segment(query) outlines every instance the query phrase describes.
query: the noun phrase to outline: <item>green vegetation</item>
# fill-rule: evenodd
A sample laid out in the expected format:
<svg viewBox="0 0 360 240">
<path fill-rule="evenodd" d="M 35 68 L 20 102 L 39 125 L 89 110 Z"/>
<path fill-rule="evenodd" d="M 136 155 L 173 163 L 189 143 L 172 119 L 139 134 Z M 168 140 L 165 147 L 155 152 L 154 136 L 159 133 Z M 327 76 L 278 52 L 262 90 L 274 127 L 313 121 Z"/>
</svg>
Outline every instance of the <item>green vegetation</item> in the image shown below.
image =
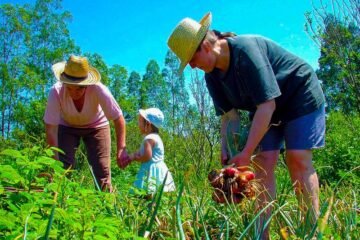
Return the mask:
<svg viewBox="0 0 360 240">
<path fill-rule="evenodd" d="M 120 65 L 108 66 L 99 54 L 93 53 L 83 53 L 70 37 L 67 24 L 71 17 L 70 13 L 62 10 L 60 0 L 38 0 L 32 5 L 0 4 L 0 45 L 2 52 L 0 59 L 0 206 L 0 239 L 144 239 L 145 234 L 152 239 L 260 239 L 262 230 L 257 225 L 258 215 L 263 209 L 256 211 L 255 201 L 246 199 L 239 205 L 218 205 L 211 199 L 212 189 L 206 177 L 211 169 L 219 168 L 219 120 L 215 115 L 204 81 L 196 72 L 187 81 L 189 92 L 185 86 L 185 77 L 176 74 L 178 62 L 169 51 L 165 57 L 165 66 L 162 70 L 156 61 L 150 61 L 143 76 L 136 72 L 129 73 Z M 359 66 L 359 12 L 344 16 L 325 11 L 318 11 L 314 11 L 306 14 L 309 25 L 308 31 L 321 49 L 322 54 L 318 71 L 329 103 L 327 124 L 326 149 L 315 150 L 314 163 L 321 182 L 321 215 L 316 224 L 310 224 L 298 207 L 284 161 L 280 159 L 276 170 L 277 184 L 277 199 L 269 204 L 273 206 L 271 236 L 275 239 L 360 239 L 359 212 L 360 155 Z M 52 159 L 54 149 L 49 149 L 45 144 L 43 117 L 47 93 L 53 82 L 53 78 L 50 67 L 52 63 L 65 59 L 69 53 L 85 54 L 103 76 L 103 80 L 118 101 L 127 119 L 127 147 L 131 153 L 137 148 L 141 140 L 136 121 L 136 115 L 139 108 L 157 105 L 162 109 L 167 117 L 166 126 L 161 132 L 166 151 L 166 161 L 177 184 L 177 191 L 173 193 L 158 192 L 152 202 L 130 192 L 139 164 L 132 164 L 124 170 L 119 169 L 113 158 L 112 171 L 114 193 L 97 191 L 82 145 L 77 156 L 78 164 L 74 171 L 65 170 L 58 161 Z M 344 10 L 359 9 L 358 2 L 351 1 L 337 1 L 337 7 Z M 328 17 L 315 18 L 323 13 Z"/>
<path fill-rule="evenodd" d="M 184 153 L 182 162 L 183 168 L 179 171 L 175 166 L 176 162 L 168 160 L 168 165 L 174 174 L 178 189 L 175 193 L 158 193 L 152 202 L 128 193 L 139 165 L 134 164 L 125 170 L 118 169 L 113 161 L 113 177 L 114 193 L 105 193 L 97 190 L 83 154 L 79 154 L 80 165 L 76 171 L 70 172 L 63 169 L 60 163 L 51 159 L 52 151 L 35 146 L 18 150 L 5 149 L 1 153 L 0 179 L 1 209 L 0 219 L 1 239 L 35 239 L 47 236 L 51 239 L 82 239 L 86 238 L 107 239 L 140 239 L 146 232 L 153 239 L 256 239 L 261 231 L 257 229 L 256 220 L 258 216 L 255 210 L 255 201 L 246 199 L 239 205 L 218 205 L 211 198 L 211 187 L 207 180 L 207 171 L 196 169 L 192 163 L 192 155 Z M 287 234 L 289 239 L 310 239 L 312 235 L 326 239 L 356 239 L 360 238 L 357 199 L 359 192 L 356 186 L 359 179 L 358 172 L 354 169 L 339 181 L 333 181 L 321 173 L 321 179 L 327 179 L 332 186 L 323 183 L 321 190 L 322 215 L 315 226 L 309 225 L 307 219 L 302 219 L 285 165 L 281 160 L 276 173 L 278 180 L 278 199 L 270 204 L 274 206 L 272 226 L 272 234 L 276 239 Z M 319 151 L 316 162 L 320 169 L 324 166 L 321 159 L 330 159 L 325 151 Z M 219 167 L 218 161 L 208 161 L 210 168 Z M 179 146 L 177 150 L 185 151 L 185 147 Z"/>
</svg>

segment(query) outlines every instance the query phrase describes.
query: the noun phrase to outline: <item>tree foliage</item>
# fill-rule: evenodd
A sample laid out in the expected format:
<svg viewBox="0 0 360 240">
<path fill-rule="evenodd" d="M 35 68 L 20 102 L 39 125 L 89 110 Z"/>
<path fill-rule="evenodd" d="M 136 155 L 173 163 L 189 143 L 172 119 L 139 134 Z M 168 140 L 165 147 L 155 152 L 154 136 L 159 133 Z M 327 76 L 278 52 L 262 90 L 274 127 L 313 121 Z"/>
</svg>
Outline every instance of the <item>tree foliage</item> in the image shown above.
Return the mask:
<svg viewBox="0 0 360 240">
<path fill-rule="evenodd" d="M 313 11 L 305 14 L 307 21 L 305 26 L 307 31 L 314 41 L 321 49 L 321 55 L 319 61 L 319 68 L 317 72 L 318 76 L 322 80 L 328 104 L 330 109 L 340 110 L 349 113 L 360 113 L 360 32 L 359 28 L 360 20 L 360 1 L 356 0 L 335 0 L 333 1 L 321 1 L 317 4 L 313 4 Z"/>
<path fill-rule="evenodd" d="M 121 107 L 126 110 L 127 113 L 134 118 L 136 116 L 137 112 L 140 107 L 141 91 L 141 78 L 140 74 L 135 71 L 131 71 L 129 78 L 127 80 L 126 85 L 127 89 L 125 93 L 122 93 L 127 95 L 126 102 L 121 103 Z"/>
<path fill-rule="evenodd" d="M 160 68 L 158 64 L 155 60 L 150 60 L 146 67 L 146 71 L 142 79 L 140 91 L 140 107 L 143 108 L 153 107 L 157 107 L 165 111 L 168 106 L 169 92 L 165 81 L 163 77 L 160 72 Z"/>
<path fill-rule="evenodd" d="M 114 97 L 117 101 L 121 101 L 121 99 L 123 99 L 128 96 L 127 93 L 127 88 L 126 84 L 128 77 L 128 73 L 125 67 L 121 66 L 122 65 L 114 64 L 109 70 L 109 81 L 110 79 L 109 87 Z"/>
<path fill-rule="evenodd" d="M 2 57 L 0 59 L 0 79 L 1 87 L 0 94 L 1 96 L 0 101 L 1 135 L 4 137 L 9 137 L 11 131 L 15 128 L 24 129 L 24 122 L 15 116 L 21 116 L 15 113 L 15 106 L 22 106 L 27 108 L 31 108 L 31 104 L 39 100 L 44 101 L 48 88 L 52 85 L 54 77 L 51 71 L 51 65 L 55 62 L 61 60 L 70 52 L 78 52 L 75 46 L 69 35 L 67 24 L 71 17 L 70 13 L 62 10 L 61 1 L 57 0 L 38 0 L 32 5 L 27 5 L 15 6 L 8 4 L 0 5 L 0 46 L 3 51 Z"/>
<path fill-rule="evenodd" d="M 180 63 L 178 59 L 175 54 L 170 51 L 168 51 L 165 58 L 165 66 L 162 71 L 162 75 L 166 83 L 169 90 L 169 103 L 170 107 L 167 109 L 168 121 L 168 125 L 172 131 L 172 135 L 178 134 L 182 131 L 181 129 L 183 126 L 182 122 L 188 105 L 189 105 L 189 95 L 187 89 L 186 90 L 185 78 L 183 74 L 179 74 L 178 70 Z"/>
</svg>

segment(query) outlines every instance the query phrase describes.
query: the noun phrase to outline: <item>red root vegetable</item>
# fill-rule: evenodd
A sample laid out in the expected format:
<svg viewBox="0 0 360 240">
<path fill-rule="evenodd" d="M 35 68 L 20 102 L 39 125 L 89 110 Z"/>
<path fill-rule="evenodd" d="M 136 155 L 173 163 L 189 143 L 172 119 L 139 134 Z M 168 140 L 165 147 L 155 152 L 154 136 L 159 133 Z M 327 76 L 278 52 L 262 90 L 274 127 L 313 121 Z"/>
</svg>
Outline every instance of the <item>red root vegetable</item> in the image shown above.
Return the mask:
<svg viewBox="0 0 360 240">
<path fill-rule="evenodd" d="M 211 184 L 214 189 L 212 196 L 213 200 L 219 203 L 223 203 L 227 202 L 236 204 L 241 202 L 244 197 L 251 198 L 255 197 L 255 192 L 252 181 L 255 177 L 254 173 L 247 167 L 240 167 L 236 168 L 232 167 L 228 167 L 220 170 L 213 170 L 209 173 L 208 178 Z"/>
<path fill-rule="evenodd" d="M 230 167 L 226 168 L 224 170 L 224 175 L 225 177 L 229 177 L 231 178 L 235 176 L 235 174 L 239 172 L 236 168 Z"/>
<path fill-rule="evenodd" d="M 224 184 L 224 178 L 220 176 L 217 177 L 210 182 L 213 187 L 216 188 L 222 189 Z"/>
<path fill-rule="evenodd" d="M 215 189 L 212 195 L 212 198 L 215 202 L 220 203 L 224 203 L 226 202 L 225 195 L 221 190 L 217 189 Z"/>
<path fill-rule="evenodd" d="M 249 181 L 253 180 L 255 178 L 255 174 L 253 172 L 249 171 L 245 171 L 244 174 L 246 175 L 246 179 Z"/>
<path fill-rule="evenodd" d="M 231 190 L 232 194 L 239 194 L 243 192 L 245 188 L 245 186 L 241 184 L 239 184 L 236 182 L 234 182 L 231 186 Z"/>
<path fill-rule="evenodd" d="M 211 182 L 217 177 L 219 176 L 220 172 L 219 170 L 212 170 L 208 175 L 208 180 Z"/>
<path fill-rule="evenodd" d="M 244 197 L 242 194 L 233 194 L 231 198 L 231 202 L 234 202 L 232 203 L 237 204 L 241 202 Z"/>
</svg>

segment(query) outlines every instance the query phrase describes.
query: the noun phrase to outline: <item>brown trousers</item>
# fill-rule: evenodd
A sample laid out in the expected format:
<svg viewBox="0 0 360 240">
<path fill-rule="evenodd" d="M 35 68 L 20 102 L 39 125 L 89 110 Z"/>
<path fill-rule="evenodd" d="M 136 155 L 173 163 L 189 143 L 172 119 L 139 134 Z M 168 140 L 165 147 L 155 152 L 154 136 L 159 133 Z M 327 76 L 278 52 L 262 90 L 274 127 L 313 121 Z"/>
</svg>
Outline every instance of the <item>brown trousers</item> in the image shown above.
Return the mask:
<svg viewBox="0 0 360 240">
<path fill-rule="evenodd" d="M 111 180 L 111 169 L 110 165 L 111 161 L 110 157 L 111 151 L 111 138 L 109 125 L 98 128 L 76 128 L 59 125 L 58 136 L 58 147 L 63 150 L 65 154 L 59 154 L 60 161 L 64 163 L 64 168 L 74 167 L 76 165 L 75 156 L 76 151 L 82 139 L 86 147 L 87 153 L 88 161 L 93 171 L 97 181 L 102 190 L 107 189 L 112 191 Z"/>
</svg>

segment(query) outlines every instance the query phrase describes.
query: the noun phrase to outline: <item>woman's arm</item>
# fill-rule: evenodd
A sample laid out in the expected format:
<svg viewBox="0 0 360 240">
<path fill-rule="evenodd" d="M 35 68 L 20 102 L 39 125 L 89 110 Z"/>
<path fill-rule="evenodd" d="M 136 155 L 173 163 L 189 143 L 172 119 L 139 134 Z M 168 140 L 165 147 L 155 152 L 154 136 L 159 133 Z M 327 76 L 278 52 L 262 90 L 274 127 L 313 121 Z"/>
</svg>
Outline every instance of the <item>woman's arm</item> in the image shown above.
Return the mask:
<svg viewBox="0 0 360 240">
<path fill-rule="evenodd" d="M 121 156 L 121 155 L 124 150 L 126 146 L 126 126 L 124 117 L 121 115 L 120 117 L 114 120 L 113 121 L 115 128 L 117 144 L 117 160 L 119 160 Z"/>
<path fill-rule="evenodd" d="M 46 140 L 47 144 L 51 147 L 58 147 L 58 125 L 54 125 L 46 124 L 45 122 Z M 59 159 L 58 157 L 58 153 L 56 150 L 55 152 L 55 159 Z"/>
</svg>

